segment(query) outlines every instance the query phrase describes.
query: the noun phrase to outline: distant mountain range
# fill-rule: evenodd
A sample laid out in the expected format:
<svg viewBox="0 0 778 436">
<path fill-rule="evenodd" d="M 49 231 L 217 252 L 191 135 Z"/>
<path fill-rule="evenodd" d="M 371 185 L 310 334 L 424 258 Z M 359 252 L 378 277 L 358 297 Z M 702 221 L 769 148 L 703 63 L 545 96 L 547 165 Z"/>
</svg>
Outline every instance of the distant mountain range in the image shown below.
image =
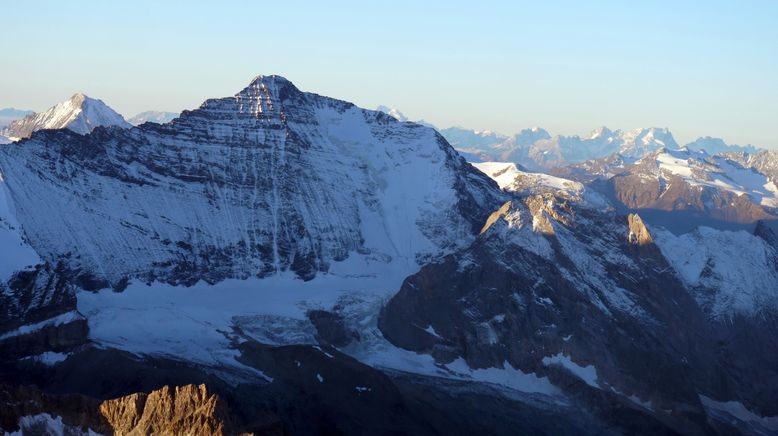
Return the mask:
<svg viewBox="0 0 778 436">
<path fill-rule="evenodd" d="M 153 122 L 159 124 L 163 124 L 168 122 L 178 117 L 180 113 L 173 112 L 155 111 L 146 111 L 138 114 L 132 117 L 127 120 L 130 124 L 136 126 L 146 122 Z"/>
<path fill-rule="evenodd" d="M 621 130 L 611 130 L 606 127 L 601 127 L 584 136 L 551 135 L 544 129 L 537 127 L 525 129 L 511 136 L 489 131 L 480 131 L 459 127 L 450 127 L 438 130 L 447 140 L 453 146 L 472 162 L 486 162 L 491 161 L 514 162 L 532 170 L 541 171 L 619 154 L 622 159 L 634 160 L 649 152 L 655 151 L 661 148 L 677 149 L 681 148 L 668 128 L 649 127 L 625 131 Z M 739 151 L 753 153 L 757 151 L 757 147 L 726 144 L 722 139 L 705 136 L 683 146 L 694 151 L 704 150 L 711 154 Z M 401 112 L 381 105 L 378 109 L 403 121 L 410 121 Z"/>
</svg>

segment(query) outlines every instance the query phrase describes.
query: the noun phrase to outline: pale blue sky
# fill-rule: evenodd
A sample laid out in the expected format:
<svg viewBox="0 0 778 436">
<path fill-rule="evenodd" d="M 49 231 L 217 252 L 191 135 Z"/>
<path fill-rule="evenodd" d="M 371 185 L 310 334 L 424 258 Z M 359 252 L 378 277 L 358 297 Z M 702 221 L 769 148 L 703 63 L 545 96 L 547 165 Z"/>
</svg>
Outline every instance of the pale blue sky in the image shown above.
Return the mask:
<svg viewBox="0 0 778 436">
<path fill-rule="evenodd" d="M 283 74 L 301 89 L 344 99 L 369 108 L 382 104 L 400 109 L 411 118 L 423 118 L 442 127 L 456 125 L 511 133 L 528 126 L 541 126 L 556 134 L 583 134 L 600 125 L 626 129 L 644 126 L 668 127 L 684 142 L 702 135 L 719 136 L 730 142 L 778 148 L 778 1 L 504 1 L 378 2 L 226 1 L 215 2 L 177 1 L 1 1 L 0 105 L 41 110 L 80 91 L 103 100 L 126 116 L 148 109 L 175 111 L 198 106 L 206 98 L 233 95 L 258 74 Z"/>
</svg>

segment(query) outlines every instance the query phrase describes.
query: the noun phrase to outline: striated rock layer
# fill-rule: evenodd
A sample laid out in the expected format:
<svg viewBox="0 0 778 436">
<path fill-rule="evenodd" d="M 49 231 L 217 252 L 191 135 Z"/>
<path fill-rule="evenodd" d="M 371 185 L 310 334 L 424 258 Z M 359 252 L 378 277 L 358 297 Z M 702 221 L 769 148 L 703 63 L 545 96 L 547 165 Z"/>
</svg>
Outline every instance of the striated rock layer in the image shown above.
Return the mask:
<svg viewBox="0 0 778 436">
<path fill-rule="evenodd" d="M 485 214 L 501 202 L 495 183 L 461 159 L 436 131 L 416 124 L 400 122 L 382 113 L 360 109 L 349 103 L 300 91 L 281 76 L 259 77 L 234 97 L 210 100 L 165 125 L 149 123 L 130 129 L 99 129 L 83 137 L 65 130 L 36 132 L 31 139 L 0 148 L 0 167 L 17 216 L 31 245 L 45 260 L 59 259 L 80 277 L 79 284 L 87 288 L 103 287 L 129 277 L 183 283 L 261 276 L 289 270 L 307 280 L 352 256 L 384 264 L 396 262 L 411 265 L 468 243 L 484 222 Z"/>
</svg>

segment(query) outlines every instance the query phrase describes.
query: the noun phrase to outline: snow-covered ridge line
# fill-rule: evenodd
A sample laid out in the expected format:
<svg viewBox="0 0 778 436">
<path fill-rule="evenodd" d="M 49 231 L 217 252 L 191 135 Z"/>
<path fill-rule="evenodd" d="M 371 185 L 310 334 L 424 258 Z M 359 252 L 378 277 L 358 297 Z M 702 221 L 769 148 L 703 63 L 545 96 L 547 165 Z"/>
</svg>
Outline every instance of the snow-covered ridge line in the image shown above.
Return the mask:
<svg viewBox="0 0 778 436">
<path fill-rule="evenodd" d="M 662 149 L 656 153 L 642 158 L 638 164 L 651 160 L 655 161 L 661 173 L 680 177 L 692 186 L 704 186 L 727 191 L 740 195 L 747 194 L 758 204 L 769 207 L 778 207 L 778 188 L 773 181 L 766 176 L 749 168 L 744 168 L 740 165 L 721 156 L 712 156 L 702 151 L 695 152 L 687 149 L 676 150 Z"/>
<path fill-rule="evenodd" d="M 593 190 L 589 189 L 580 182 L 539 172 L 522 171 L 515 163 L 497 162 L 470 162 L 473 166 L 492 178 L 503 190 L 520 195 L 554 194 L 576 202 L 585 207 L 601 209 L 608 207 L 608 200 Z"/>
<path fill-rule="evenodd" d="M 538 186 L 556 190 L 569 190 L 579 193 L 583 191 L 583 185 L 578 182 L 562 178 L 549 175 L 544 173 L 521 171 L 515 163 L 503 162 L 483 162 L 470 164 L 494 179 L 502 189 L 509 189 L 516 184 L 517 178 L 522 177 L 532 179 Z"/>
</svg>

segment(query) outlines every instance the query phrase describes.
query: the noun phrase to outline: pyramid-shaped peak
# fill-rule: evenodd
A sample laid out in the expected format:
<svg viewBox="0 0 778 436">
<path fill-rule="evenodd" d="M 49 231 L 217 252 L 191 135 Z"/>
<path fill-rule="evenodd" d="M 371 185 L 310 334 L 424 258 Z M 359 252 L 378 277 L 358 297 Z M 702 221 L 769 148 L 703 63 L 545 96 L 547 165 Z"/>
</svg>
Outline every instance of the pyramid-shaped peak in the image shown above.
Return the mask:
<svg viewBox="0 0 778 436">
<path fill-rule="evenodd" d="M 278 75 L 259 75 L 254 78 L 247 86 L 235 96 L 239 96 L 255 98 L 261 95 L 268 97 L 272 100 L 281 100 L 291 94 L 300 93 L 299 88 L 298 90 L 290 80 Z"/>
<path fill-rule="evenodd" d="M 279 89 L 289 86 L 296 89 L 292 82 L 282 76 L 278 75 L 259 75 L 252 79 L 247 88 Z"/>
<path fill-rule="evenodd" d="M 98 108 L 100 110 L 108 112 L 115 112 L 106 103 L 99 99 L 90 97 L 83 93 L 79 92 L 79 93 L 74 94 L 67 100 L 53 107 L 61 110 L 64 108 L 78 108 L 83 109 L 87 106 Z"/>
<path fill-rule="evenodd" d="M 99 126 L 118 126 L 124 128 L 131 127 L 122 116 L 100 100 L 91 98 L 82 93 L 75 93 L 68 99 L 53 106 L 43 112 L 31 114 L 24 118 L 11 123 L 7 129 L 7 136 L 14 138 L 27 138 L 35 131 L 46 129 L 68 129 L 80 134 L 88 134 L 95 128 Z"/>
</svg>

